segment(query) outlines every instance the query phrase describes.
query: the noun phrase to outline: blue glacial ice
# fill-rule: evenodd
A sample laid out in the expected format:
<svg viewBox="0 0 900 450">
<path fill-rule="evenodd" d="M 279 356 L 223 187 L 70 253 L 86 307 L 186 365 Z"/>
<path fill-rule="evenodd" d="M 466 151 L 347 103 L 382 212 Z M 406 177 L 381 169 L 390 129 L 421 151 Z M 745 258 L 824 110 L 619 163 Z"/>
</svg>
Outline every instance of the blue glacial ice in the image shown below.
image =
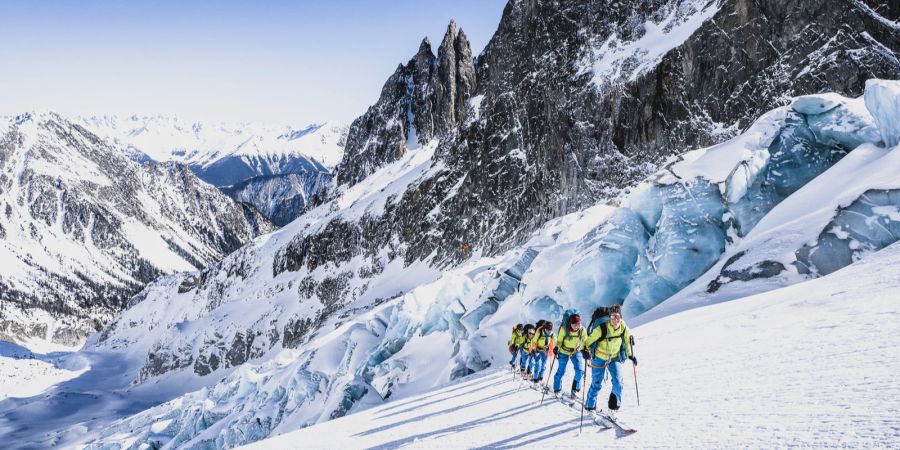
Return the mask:
<svg viewBox="0 0 900 450">
<path fill-rule="evenodd" d="M 814 244 L 804 246 L 797 251 L 795 265 L 801 274 L 827 275 L 858 260 L 864 255 L 884 248 L 900 239 L 900 190 L 880 190 L 869 190 L 845 208 L 840 208 L 834 218 L 820 234 Z"/>
<path fill-rule="evenodd" d="M 866 85 L 864 97 L 866 106 L 873 116 L 886 147 L 892 147 L 900 144 L 900 82 L 888 80 L 871 79 L 866 81 Z"/>
<path fill-rule="evenodd" d="M 798 97 L 791 105 L 777 109 L 764 116 L 743 135 L 721 145 L 684 154 L 636 189 L 613 216 L 588 234 L 579 245 L 579 255 L 561 284 L 560 303 L 588 312 L 597 306 L 621 303 L 626 317 L 634 317 L 654 307 L 698 278 L 718 261 L 729 244 L 746 235 L 775 206 L 836 163 L 851 150 L 863 143 L 881 141 L 871 116 L 855 102 L 836 95 Z M 530 308 L 547 309 L 538 307 L 539 301 L 533 301 Z"/>
</svg>

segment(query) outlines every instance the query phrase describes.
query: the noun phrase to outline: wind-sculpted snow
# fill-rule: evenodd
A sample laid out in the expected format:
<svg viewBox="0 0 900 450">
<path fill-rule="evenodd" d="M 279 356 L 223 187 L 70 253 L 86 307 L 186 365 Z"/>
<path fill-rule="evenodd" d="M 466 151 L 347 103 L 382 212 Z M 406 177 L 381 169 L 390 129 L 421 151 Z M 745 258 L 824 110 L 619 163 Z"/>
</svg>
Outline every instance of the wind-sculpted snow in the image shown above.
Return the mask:
<svg viewBox="0 0 900 450">
<path fill-rule="evenodd" d="M 719 289 L 728 292 L 734 282 L 773 278 L 793 266 L 794 252 L 811 242 L 808 256 L 842 245 L 851 250 L 850 260 L 893 241 L 900 217 L 894 190 L 900 153 L 886 147 L 861 101 L 833 96 L 803 97 L 762 117 L 744 134 L 721 145 L 680 155 L 635 190 L 617 207 L 600 206 L 549 222 L 524 245 L 500 258 L 482 258 L 438 275 L 428 271 L 399 295 L 375 296 L 389 287 L 404 289 L 396 281 L 414 279 L 416 266 L 384 266 L 364 289 L 349 274 L 367 266 L 356 256 L 340 267 L 324 262 L 298 264 L 293 271 L 271 272 L 280 249 L 298 243 L 290 234 L 344 217 L 366 217 L 366 211 L 391 207 L 390 192 L 429 169 L 406 161 L 382 169 L 383 187 L 362 186 L 342 192 L 350 209 L 331 212 L 325 204 L 286 228 L 226 259 L 219 267 L 191 278 L 174 277 L 158 282 L 96 342 L 97 348 L 124 346 L 170 360 L 146 373 L 147 380 L 201 362 L 224 377 L 213 386 L 114 423 L 85 437 L 91 448 L 135 448 L 156 442 L 168 448 L 227 448 L 358 411 L 393 397 L 409 395 L 489 367 L 506 364 L 505 343 L 511 323 L 557 318 L 562 308 L 575 307 L 586 313 L 599 305 L 623 300 L 628 314 L 642 320 L 686 307 L 684 295 L 714 277 Z M 165 327 L 167 337 L 142 350 L 149 341 L 129 331 L 135 320 L 144 321 L 134 329 Z M 236 341 L 239 349 L 258 349 L 229 361 L 230 350 L 215 343 Z M 775 251 L 791 258 L 760 258 Z M 756 209 L 746 206 L 759 198 Z M 295 289 L 304 297 L 297 303 Z"/>
<path fill-rule="evenodd" d="M 361 408 L 382 395 L 399 395 L 500 361 L 510 322 L 554 318 L 563 304 L 587 308 L 624 298 L 635 314 L 700 274 L 759 220 L 754 208 L 729 209 L 750 194 L 774 204 L 786 193 L 757 180 L 771 180 L 793 189 L 805 179 L 767 169 L 782 158 L 814 173 L 847 150 L 798 118 L 796 146 L 770 148 L 788 119 L 827 113 L 782 109 L 725 151 L 688 153 L 646 184 L 618 213 L 583 245 L 576 244 L 603 214 L 582 214 L 620 194 L 658 168 L 670 155 L 730 137 L 764 112 L 798 95 L 832 89 L 856 95 L 862 93 L 862 80 L 876 75 L 898 76 L 900 37 L 849 1 L 783 3 L 726 1 L 701 4 L 695 1 L 639 2 L 517 0 L 509 2 L 495 34 L 479 58 L 471 60 L 464 37 L 451 26 L 436 58 L 427 43 L 385 83 L 381 98 L 352 128 L 334 197 L 286 226 L 201 273 L 162 280 L 136 298 L 137 304 L 96 340 L 94 350 L 126 349 L 145 356 L 139 385 L 164 381 L 174 373 L 193 373 L 213 380 L 266 362 L 283 349 L 293 349 L 322 364 L 315 369 L 328 374 L 327 401 L 296 409 L 310 415 L 282 423 L 285 429 Z M 508 277 L 479 279 L 487 260 L 537 246 L 525 243 L 534 231 L 559 218 L 577 217 L 591 225 L 546 241 L 517 286 Z M 599 89 L 579 61 L 601 58 L 594 45 L 612 36 L 649 57 L 620 60 L 641 66 L 613 89 Z M 246 424 L 272 417 L 264 403 L 242 409 L 245 419 L 226 418 L 194 438 L 213 442 Z M 430 312 L 406 295 L 439 279 L 447 282 L 446 297 L 418 293 L 443 307 Z M 676 46 L 649 48 L 641 39 L 666 19 Z M 342 351 L 310 354 L 332 335 Z M 703 203 L 700 215 L 682 218 L 678 215 L 694 200 Z M 836 151 L 822 156 L 809 147 L 809 138 Z M 127 421 L 118 430 L 131 437 Z M 479 268 L 455 267 L 466 262 Z"/>
</svg>

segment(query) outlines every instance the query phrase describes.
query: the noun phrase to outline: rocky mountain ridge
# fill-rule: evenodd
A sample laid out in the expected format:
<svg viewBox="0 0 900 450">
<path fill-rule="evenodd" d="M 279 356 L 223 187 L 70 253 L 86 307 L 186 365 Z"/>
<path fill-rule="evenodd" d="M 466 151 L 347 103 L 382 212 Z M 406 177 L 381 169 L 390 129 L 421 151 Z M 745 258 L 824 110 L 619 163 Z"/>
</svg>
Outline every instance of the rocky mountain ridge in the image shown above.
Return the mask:
<svg viewBox="0 0 900 450">
<path fill-rule="evenodd" d="M 131 296 L 161 274 L 202 269 L 258 236 L 272 230 L 272 225 L 252 208 L 237 204 L 197 178 L 186 165 L 171 162 L 138 164 L 126 157 L 123 151 L 56 113 L 28 113 L 0 125 L 0 250 L 5 267 L 0 280 L 0 335 L 10 341 L 39 339 L 76 346 L 121 310 Z"/>
</svg>

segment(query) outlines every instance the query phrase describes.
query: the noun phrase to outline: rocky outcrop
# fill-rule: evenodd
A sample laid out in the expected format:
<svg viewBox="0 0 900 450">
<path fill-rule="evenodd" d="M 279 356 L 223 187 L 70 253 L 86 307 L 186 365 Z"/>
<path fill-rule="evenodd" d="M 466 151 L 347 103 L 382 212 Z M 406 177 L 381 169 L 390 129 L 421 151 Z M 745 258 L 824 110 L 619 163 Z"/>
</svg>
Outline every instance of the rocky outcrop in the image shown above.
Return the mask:
<svg viewBox="0 0 900 450">
<path fill-rule="evenodd" d="M 400 65 L 384 85 L 379 100 L 351 125 L 345 149 L 345 156 L 337 169 L 339 184 L 354 184 L 364 178 L 383 165 L 398 159 L 409 149 L 414 149 L 433 139 L 441 137 L 453 130 L 465 119 L 467 112 L 467 102 L 475 88 L 476 81 L 474 64 L 469 42 L 463 30 L 457 30 L 456 22 L 451 22 L 439 47 L 437 57 L 433 54 L 430 41 L 426 37 L 422 42 L 416 55 L 405 65 Z"/>
<path fill-rule="evenodd" d="M 475 64 L 476 77 L 456 77 L 455 109 L 434 82 L 434 64 L 426 42 L 416 56 L 389 79 L 378 102 L 353 124 L 337 182 L 349 185 L 405 153 L 410 130 L 415 129 L 418 137 L 441 137 L 434 159 L 440 168 L 411 186 L 380 215 L 349 224 L 337 220 L 319 235 L 301 235 L 285 253 L 285 261 L 341 261 L 358 254 L 371 254 L 390 239 L 384 230 L 391 230 L 407 263 L 429 257 L 440 267 L 460 261 L 474 248 L 493 255 L 521 242 L 533 230 L 547 220 L 616 196 L 620 191 L 644 176 L 673 153 L 726 140 L 744 128 L 757 116 L 797 95 L 832 91 L 855 97 L 862 93 L 865 78 L 900 78 L 900 33 L 895 26 L 900 7 L 890 2 L 769 2 L 672 0 L 667 2 L 613 2 L 599 1 L 510 1 L 493 38 Z M 325 246 L 304 244 L 340 232 L 359 245 L 337 253 Z M 459 53 L 451 56 L 449 31 L 438 53 L 438 73 L 449 73 L 450 60 L 466 66 Z M 468 117 L 459 117 L 468 80 L 478 80 L 468 99 Z M 450 134 L 434 124 L 460 123 Z M 669 43 L 664 52 L 648 41 Z M 276 273 L 289 266 L 276 264 Z"/>
</svg>

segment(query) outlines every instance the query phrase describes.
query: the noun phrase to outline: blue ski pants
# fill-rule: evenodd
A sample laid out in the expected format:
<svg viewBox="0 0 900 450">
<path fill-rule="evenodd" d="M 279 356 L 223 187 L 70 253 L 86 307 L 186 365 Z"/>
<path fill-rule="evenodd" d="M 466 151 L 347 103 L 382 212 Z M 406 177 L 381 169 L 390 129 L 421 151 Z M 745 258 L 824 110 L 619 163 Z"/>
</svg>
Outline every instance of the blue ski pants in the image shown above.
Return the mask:
<svg viewBox="0 0 900 450">
<path fill-rule="evenodd" d="M 590 387 L 587 393 L 587 397 L 585 407 L 590 409 L 596 407 L 596 402 L 597 396 L 602 387 L 605 374 L 608 368 L 612 384 L 612 393 L 616 395 L 619 405 L 621 405 L 622 399 L 622 391 L 623 387 L 621 373 L 621 364 L 617 362 L 610 362 L 608 366 L 605 360 L 595 357 L 592 361 L 592 378 Z"/>
<path fill-rule="evenodd" d="M 559 392 L 561 389 L 562 380 L 566 370 L 569 361 L 571 361 L 574 368 L 575 389 L 580 391 L 582 383 L 583 373 L 583 359 L 580 354 L 577 352 L 572 355 L 568 355 L 561 353 L 559 353 L 558 367 L 554 379 L 553 388 L 554 392 Z"/>
<path fill-rule="evenodd" d="M 521 348 L 516 348 L 516 350 L 512 352 L 511 353 L 512 356 L 510 362 L 509 360 L 509 364 L 514 366 L 516 363 L 516 359 L 522 357 L 521 353 L 525 351 Z"/>
<path fill-rule="evenodd" d="M 529 365 L 530 361 L 529 353 L 523 348 L 519 348 L 520 358 L 520 370 L 526 370 L 530 369 Z"/>
<path fill-rule="evenodd" d="M 543 378 L 543 376 L 546 364 L 547 356 L 547 352 L 535 352 L 531 357 L 531 370 L 533 378 L 539 380 Z"/>
</svg>

